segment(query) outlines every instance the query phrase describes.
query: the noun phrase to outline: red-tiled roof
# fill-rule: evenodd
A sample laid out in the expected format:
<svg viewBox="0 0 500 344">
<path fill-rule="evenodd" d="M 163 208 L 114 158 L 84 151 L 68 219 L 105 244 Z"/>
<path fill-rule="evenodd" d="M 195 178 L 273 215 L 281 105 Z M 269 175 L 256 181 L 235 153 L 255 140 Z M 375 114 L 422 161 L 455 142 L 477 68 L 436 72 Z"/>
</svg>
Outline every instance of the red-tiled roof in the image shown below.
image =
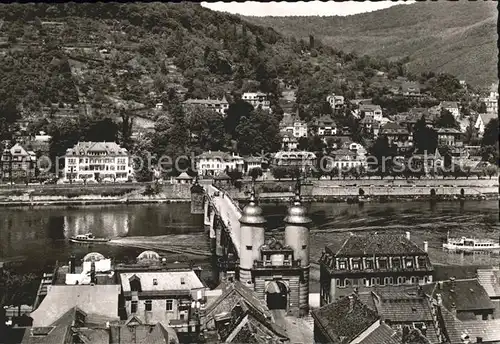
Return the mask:
<svg viewBox="0 0 500 344">
<path fill-rule="evenodd" d="M 450 311 L 454 302 L 457 311 L 470 311 L 477 310 L 494 309 L 494 306 L 484 288 L 482 287 L 477 279 L 465 279 L 467 280 L 442 281 L 423 286 L 424 289 L 428 294 L 437 299 L 437 294 L 440 294 L 444 306 Z"/>
<path fill-rule="evenodd" d="M 379 255 L 393 255 L 416 254 L 426 254 L 423 250 L 414 243 L 402 235 L 392 234 L 375 234 L 361 235 L 353 235 L 346 239 L 346 240 L 341 248 L 337 250 L 333 247 L 326 247 L 330 252 L 336 256 L 356 256 Z"/>
<path fill-rule="evenodd" d="M 398 333 L 386 324 L 382 322 L 379 327 L 378 327 L 366 337 L 358 343 L 361 344 L 401 344 L 402 342 L 400 337 Z"/>
<path fill-rule="evenodd" d="M 350 297 L 346 297 L 325 306 L 319 309 L 311 311 L 316 323 L 321 329 L 323 333 L 329 337 L 332 342 L 343 344 L 349 343 L 355 338 L 361 334 L 379 319 L 378 315 L 364 304 L 359 299 L 355 294 Z"/>
</svg>

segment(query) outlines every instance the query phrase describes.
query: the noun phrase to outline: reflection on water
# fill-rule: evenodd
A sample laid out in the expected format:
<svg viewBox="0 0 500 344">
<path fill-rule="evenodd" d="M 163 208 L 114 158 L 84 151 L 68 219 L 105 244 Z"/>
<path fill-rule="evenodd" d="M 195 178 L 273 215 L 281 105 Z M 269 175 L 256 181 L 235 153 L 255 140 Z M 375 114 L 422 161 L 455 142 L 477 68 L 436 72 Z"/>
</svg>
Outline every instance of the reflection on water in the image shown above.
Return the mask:
<svg viewBox="0 0 500 344">
<path fill-rule="evenodd" d="M 203 233 L 203 215 L 190 215 L 190 204 L 160 204 L 156 205 L 90 206 L 78 208 L 8 208 L 0 209 L 0 257 L 26 255 L 30 262 L 43 264 L 57 260 L 66 260 L 71 253 L 81 258 L 87 252 L 96 251 L 117 258 L 134 258 L 140 250 L 106 245 L 70 245 L 67 239 L 70 236 L 91 232 L 98 237 L 141 236 L 154 236 L 170 234 L 183 234 L 184 241 L 178 244 L 188 244 L 199 245 L 200 241 L 207 240 Z M 458 202 L 436 202 L 367 203 L 362 206 L 351 204 L 314 203 L 309 205 L 309 215 L 313 221 L 311 232 L 311 258 L 317 261 L 324 246 L 329 244 L 342 242 L 350 232 L 368 232 L 379 231 L 400 232 L 411 231 L 412 240 L 422 247 L 425 240 L 429 242 L 429 253 L 434 263 L 455 264 L 483 264 L 500 263 L 500 258 L 482 255 L 460 255 L 443 252 L 442 243 L 448 230 L 453 237 L 473 236 L 498 240 L 500 232 L 498 213 L 498 205 L 496 201 L 467 201 L 462 204 Z M 270 229 L 282 229 L 287 205 L 263 204 L 263 210 Z"/>
</svg>

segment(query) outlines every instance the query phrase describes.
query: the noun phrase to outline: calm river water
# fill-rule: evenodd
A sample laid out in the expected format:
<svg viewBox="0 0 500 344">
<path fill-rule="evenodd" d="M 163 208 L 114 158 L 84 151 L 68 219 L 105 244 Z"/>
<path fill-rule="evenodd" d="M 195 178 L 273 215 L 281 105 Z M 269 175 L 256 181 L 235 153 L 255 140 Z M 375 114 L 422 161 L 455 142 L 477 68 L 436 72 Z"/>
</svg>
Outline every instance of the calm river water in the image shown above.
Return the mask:
<svg viewBox="0 0 500 344">
<path fill-rule="evenodd" d="M 79 258 L 91 251 L 97 251 L 120 260 L 133 259 L 143 250 L 103 245 L 92 246 L 69 244 L 67 237 L 90 232 L 99 237 L 177 235 L 176 239 L 180 244 L 191 243 L 197 247 L 204 246 L 208 248 L 207 236 L 203 231 L 203 215 L 190 215 L 190 204 L 156 204 L 154 205 L 102 206 L 91 206 L 69 209 L 64 207 L 18 208 L 0 208 L 0 258 L 19 256 L 25 256 L 30 265 L 39 268 L 52 264 L 57 260 L 67 260 L 70 254 L 75 254 Z M 324 246 L 335 241 L 341 241 L 351 232 L 389 231 L 403 233 L 410 230 L 413 240 L 421 246 L 424 240 L 429 241 L 429 253 L 434 263 L 449 264 L 483 264 L 500 263 L 500 258 L 487 256 L 463 256 L 444 253 L 441 248 L 441 244 L 448 230 L 451 236 L 474 236 L 484 238 L 498 239 L 500 235 L 498 205 L 496 201 L 467 201 L 462 205 L 458 202 L 441 202 L 434 204 L 427 202 L 367 203 L 362 206 L 345 204 L 315 203 L 308 205 L 309 213 L 314 225 L 311 231 L 311 251 L 312 259 L 318 259 Z M 280 231 L 287 204 L 264 204 L 263 208 L 270 229 Z M 209 260 L 200 257 L 200 263 L 207 266 Z M 178 255 L 170 255 L 171 260 L 179 259 Z"/>
</svg>

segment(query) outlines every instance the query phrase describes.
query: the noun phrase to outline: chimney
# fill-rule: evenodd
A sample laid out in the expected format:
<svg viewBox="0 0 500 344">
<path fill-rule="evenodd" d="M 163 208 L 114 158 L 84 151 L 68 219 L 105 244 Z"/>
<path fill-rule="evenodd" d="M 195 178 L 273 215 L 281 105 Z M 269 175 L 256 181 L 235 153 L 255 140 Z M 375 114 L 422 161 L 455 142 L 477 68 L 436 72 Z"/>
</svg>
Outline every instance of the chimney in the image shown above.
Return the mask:
<svg viewBox="0 0 500 344">
<path fill-rule="evenodd" d="M 110 324 L 109 329 L 109 343 L 112 344 L 119 344 L 120 342 L 120 328 L 118 324 Z"/>
<path fill-rule="evenodd" d="M 354 307 L 354 297 L 351 295 L 348 296 L 349 300 L 349 312 L 352 312 Z"/>
<path fill-rule="evenodd" d="M 406 235 L 407 240 L 410 240 L 410 232 L 408 231 L 407 230 Z"/>
<path fill-rule="evenodd" d="M 72 255 L 71 254 L 69 263 L 70 267 L 69 266 L 70 270 L 70 273 L 73 274 L 75 273 L 76 265 L 75 267 L 76 263 L 76 259 L 74 255 Z"/>
<path fill-rule="evenodd" d="M 483 343 L 483 338 L 481 337 L 477 337 L 476 339 L 476 343 Z"/>
<path fill-rule="evenodd" d="M 451 310 L 450 310 L 453 315 L 456 316 L 457 314 L 456 305 L 453 301 L 451 305 Z"/>
<path fill-rule="evenodd" d="M 426 336 L 427 332 L 427 328 L 425 324 L 424 324 L 421 329 L 421 332 L 423 336 Z"/>
<path fill-rule="evenodd" d="M 436 296 L 437 301 L 438 305 L 438 306 L 442 306 L 442 297 L 440 293 L 439 292 Z"/>
<path fill-rule="evenodd" d="M 428 243 L 429 242 L 425 241 L 423 243 L 424 247 L 423 245 L 424 248 L 423 248 L 426 253 L 428 252 Z"/>
</svg>

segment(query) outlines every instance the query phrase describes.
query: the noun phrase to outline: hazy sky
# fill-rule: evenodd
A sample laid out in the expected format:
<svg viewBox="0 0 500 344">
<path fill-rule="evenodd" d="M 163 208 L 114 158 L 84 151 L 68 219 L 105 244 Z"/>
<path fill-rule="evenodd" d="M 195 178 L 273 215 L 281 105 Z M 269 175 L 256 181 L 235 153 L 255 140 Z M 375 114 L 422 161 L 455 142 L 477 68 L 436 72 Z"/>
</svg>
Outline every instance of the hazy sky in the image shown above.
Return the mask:
<svg viewBox="0 0 500 344">
<path fill-rule="evenodd" d="M 340 2 L 329 1 L 291 2 L 281 1 L 283 2 L 270 2 L 264 3 L 252 1 L 246 2 L 233 2 L 229 3 L 221 2 L 211 2 L 213 3 L 202 2 L 201 5 L 213 10 L 237 14 L 255 16 L 282 16 L 305 15 L 338 15 L 342 16 L 383 9 L 399 4 L 412 3 L 415 1 L 402 1 L 356 2 L 352 1 Z"/>
</svg>

